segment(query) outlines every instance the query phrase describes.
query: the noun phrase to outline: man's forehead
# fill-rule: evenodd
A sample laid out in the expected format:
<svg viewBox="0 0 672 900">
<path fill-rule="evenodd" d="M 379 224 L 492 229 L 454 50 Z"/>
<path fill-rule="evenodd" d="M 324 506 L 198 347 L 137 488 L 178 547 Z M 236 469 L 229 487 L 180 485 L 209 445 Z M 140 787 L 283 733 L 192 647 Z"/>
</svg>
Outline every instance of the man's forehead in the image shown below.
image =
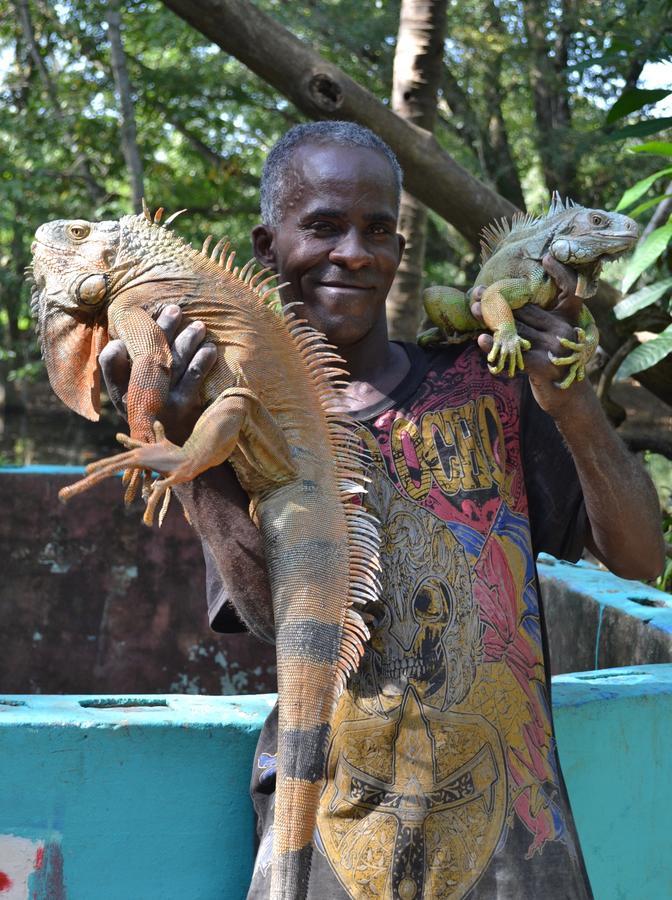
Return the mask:
<svg viewBox="0 0 672 900">
<path fill-rule="evenodd" d="M 399 196 L 396 174 L 384 154 L 371 148 L 349 145 L 307 143 L 296 148 L 285 178 L 285 211 L 292 209 L 302 217 L 324 212 L 336 216 L 358 214 L 369 220 L 397 220 Z"/>
<path fill-rule="evenodd" d="M 314 178 L 349 181 L 356 175 L 368 177 L 373 181 L 389 180 L 390 184 L 396 188 L 396 175 L 391 164 L 384 154 L 377 149 L 350 144 L 307 142 L 295 147 L 290 166 L 298 172 L 302 172 Z"/>
</svg>

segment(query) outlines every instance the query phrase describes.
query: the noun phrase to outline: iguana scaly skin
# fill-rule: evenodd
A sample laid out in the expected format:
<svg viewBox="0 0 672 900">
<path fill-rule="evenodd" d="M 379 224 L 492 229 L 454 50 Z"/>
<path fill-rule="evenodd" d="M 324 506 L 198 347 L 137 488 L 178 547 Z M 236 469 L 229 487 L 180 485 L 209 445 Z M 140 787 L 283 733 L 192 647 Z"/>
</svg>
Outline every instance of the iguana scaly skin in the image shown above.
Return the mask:
<svg viewBox="0 0 672 900">
<path fill-rule="evenodd" d="M 530 348 L 530 343 L 518 334 L 512 311 L 529 303 L 551 308 L 559 295 L 557 287 L 545 272 L 541 260 L 547 253 L 578 272 L 576 295 L 583 300 L 595 295 L 602 264 L 616 258 L 633 247 L 638 237 L 638 226 L 632 219 L 620 214 L 582 207 L 569 201 L 565 205 L 556 192 L 547 215 L 539 218 L 521 214 L 514 215 L 510 225 L 506 220 L 484 229 L 482 243 L 482 267 L 471 290 L 465 294 L 448 287 L 431 287 L 424 293 L 424 306 L 430 321 L 437 327 L 420 334 L 419 341 L 424 345 L 443 340 L 450 342 L 465 339 L 484 326 L 470 312 L 470 300 L 473 289 L 479 286 L 486 288 L 480 302 L 484 323 L 494 336 L 493 346 L 487 357 L 490 371 L 496 375 L 506 370 L 509 376 L 524 368 L 523 351 Z M 587 307 L 583 304 L 578 315 L 577 340 L 560 339 L 560 344 L 571 352 L 566 356 L 550 358 L 555 365 L 568 367 L 568 374 L 557 386 L 564 389 L 585 377 L 585 366 L 597 347 L 598 331 L 593 318 Z"/>
<path fill-rule="evenodd" d="M 332 711 L 348 673 L 356 668 L 369 632 L 354 606 L 377 598 L 378 536 L 374 521 L 356 501 L 365 481 L 360 447 L 342 414 L 337 377 L 344 374 L 341 361 L 318 333 L 290 313 L 280 316 L 264 302 L 264 289 L 249 265 L 238 272 L 227 244 L 197 252 L 148 215 L 122 217 L 118 222 L 55 221 L 39 227 L 33 247 L 34 307 L 51 386 L 67 405 L 90 419 L 99 417 L 98 354 L 108 339 L 123 338 L 132 362 L 127 400 L 131 437 L 119 436 L 129 452 L 88 466 L 89 476 L 62 492 L 67 498 L 118 471 L 154 470 L 165 474 L 149 488 L 145 521 L 151 522 L 159 500 L 173 484 L 189 481 L 208 468 L 229 459 L 251 500 L 251 512 L 261 531 L 273 597 L 278 667 L 279 717 L 278 763 L 272 889 L 273 900 L 296 900 L 306 895 L 313 835 Z M 168 442 L 155 418 L 169 392 L 171 352 L 153 317 L 167 303 L 178 303 L 186 320 L 202 320 L 217 351 L 217 363 L 204 382 L 205 409 L 183 448 Z"/>
</svg>

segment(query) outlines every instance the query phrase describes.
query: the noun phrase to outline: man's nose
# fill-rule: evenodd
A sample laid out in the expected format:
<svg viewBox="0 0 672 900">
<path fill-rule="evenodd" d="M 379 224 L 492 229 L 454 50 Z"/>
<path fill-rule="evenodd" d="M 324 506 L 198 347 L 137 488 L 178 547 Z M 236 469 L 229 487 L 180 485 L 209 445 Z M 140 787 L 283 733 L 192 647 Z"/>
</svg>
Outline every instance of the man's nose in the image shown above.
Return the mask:
<svg viewBox="0 0 672 900">
<path fill-rule="evenodd" d="M 346 232 L 330 252 L 329 257 L 332 262 L 352 270 L 357 270 L 371 265 L 373 257 L 362 235 L 355 228 Z"/>
</svg>

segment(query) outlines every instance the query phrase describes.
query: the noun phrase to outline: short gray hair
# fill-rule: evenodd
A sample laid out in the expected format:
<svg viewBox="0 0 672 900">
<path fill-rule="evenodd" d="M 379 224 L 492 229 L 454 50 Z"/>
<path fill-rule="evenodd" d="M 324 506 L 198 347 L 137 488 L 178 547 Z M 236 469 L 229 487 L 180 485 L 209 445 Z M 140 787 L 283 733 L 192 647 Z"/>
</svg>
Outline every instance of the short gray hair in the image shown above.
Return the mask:
<svg viewBox="0 0 672 900">
<path fill-rule="evenodd" d="M 297 125 L 290 129 L 273 147 L 269 153 L 263 169 L 260 188 L 260 200 L 262 220 L 265 224 L 275 228 L 282 219 L 282 207 L 287 187 L 287 178 L 292 158 L 297 148 L 305 144 L 357 146 L 374 150 L 383 154 L 390 164 L 394 174 L 397 190 L 397 208 L 403 184 L 403 172 L 395 154 L 386 143 L 366 127 L 348 121 L 330 120 Z"/>
</svg>

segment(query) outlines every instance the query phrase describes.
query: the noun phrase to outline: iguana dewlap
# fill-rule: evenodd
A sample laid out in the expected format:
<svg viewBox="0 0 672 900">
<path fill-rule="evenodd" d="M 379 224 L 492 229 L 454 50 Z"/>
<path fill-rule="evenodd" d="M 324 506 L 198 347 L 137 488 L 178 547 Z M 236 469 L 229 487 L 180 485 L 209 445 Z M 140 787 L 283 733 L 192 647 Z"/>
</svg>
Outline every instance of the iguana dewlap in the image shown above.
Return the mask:
<svg viewBox="0 0 672 900">
<path fill-rule="evenodd" d="M 523 351 L 529 349 L 530 343 L 518 334 L 512 311 L 530 303 L 546 308 L 555 305 L 558 288 L 545 272 L 541 261 L 547 253 L 578 272 L 576 295 L 584 300 L 594 295 L 603 263 L 615 259 L 633 247 L 638 237 L 638 226 L 633 220 L 621 214 L 584 208 L 569 201 L 565 205 L 555 193 L 548 214 L 539 218 L 521 214 L 514 215 L 510 225 L 506 220 L 484 229 L 482 243 L 482 267 L 471 290 L 465 294 L 452 288 L 432 287 L 425 292 L 424 305 L 429 319 L 435 327 L 419 337 L 421 344 L 443 339 L 454 342 L 484 327 L 470 312 L 471 292 L 478 286 L 486 287 L 480 302 L 484 324 L 494 335 L 493 347 L 487 357 L 490 371 L 495 375 L 505 371 L 511 376 L 524 368 Z M 555 365 L 568 367 L 568 374 L 557 386 L 564 388 L 585 377 L 585 366 L 597 347 L 598 333 L 593 317 L 584 304 L 579 312 L 576 340 L 560 339 L 560 344 L 571 352 L 567 355 L 551 357 Z"/>
<path fill-rule="evenodd" d="M 165 474 L 150 487 L 146 516 L 150 523 L 158 502 L 170 485 L 194 479 L 203 470 L 229 459 L 248 495 L 263 541 L 274 605 L 279 693 L 278 765 L 272 886 L 273 900 L 297 900 L 305 895 L 332 710 L 348 673 L 357 667 L 368 632 L 355 606 L 377 598 L 378 536 L 374 520 L 357 503 L 365 482 L 360 447 L 342 414 L 337 377 L 343 374 L 342 362 L 306 322 L 268 308 L 259 279 L 248 265 L 238 272 L 227 246 L 195 251 L 163 226 L 143 215 L 125 217 L 116 222 L 55 221 L 39 227 L 33 247 L 33 305 L 47 370 L 54 390 L 68 406 L 90 419 L 99 417 L 98 355 L 108 338 L 123 338 L 131 358 L 128 409 L 131 437 L 121 439 L 130 451 L 88 467 L 89 476 L 65 492 L 74 494 L 121 470 L 154 470 Z M 186 320 L 201 320 L 217 350 L 217 362 L 204 383 L 205 410 L 183 448 L 167 442 L 155 418 L 169 392 L 171 352 L 153 316 L 167 303 L 179 303 Z"/>
</svg>

